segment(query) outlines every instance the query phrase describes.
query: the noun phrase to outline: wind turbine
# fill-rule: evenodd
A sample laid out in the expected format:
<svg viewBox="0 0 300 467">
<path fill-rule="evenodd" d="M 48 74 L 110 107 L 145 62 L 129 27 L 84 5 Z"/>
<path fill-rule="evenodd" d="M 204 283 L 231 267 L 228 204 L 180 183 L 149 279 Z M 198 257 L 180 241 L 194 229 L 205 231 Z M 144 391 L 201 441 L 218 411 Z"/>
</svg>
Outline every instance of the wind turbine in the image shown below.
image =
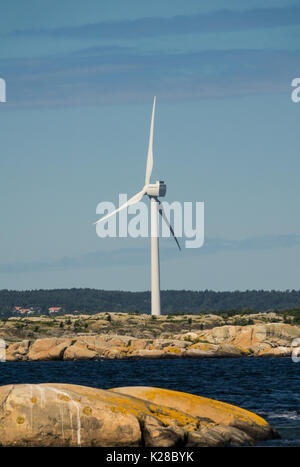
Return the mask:
<svg viewBox="0 0 300 467">
<path fill-rule="evenodd" d="M 149 197 L 151 206 L 151 315 L 157 316 L 161 315 L 160 292 L 160 276 L 159 253 L 158 220 L 158 212 L 162 216 L 178 246 L 179 250 L 181 249 L 178 241 L 164 211 L 161 203 L 158 197 L 164 197 L 166 193 L 166 184 L 162 181 L 157 181 L 152 185 L 150 181 L 153 167 L 153 134 L 156 97 L 154 97 L 153 107 L 151 121 L 147 160 L 145 180 L 145 184 L 142 190 L 117 209 L 98 220 L 96 224 L 104 221 L 118 212 L 138 202 L 146 195 Z"/>
</svg>

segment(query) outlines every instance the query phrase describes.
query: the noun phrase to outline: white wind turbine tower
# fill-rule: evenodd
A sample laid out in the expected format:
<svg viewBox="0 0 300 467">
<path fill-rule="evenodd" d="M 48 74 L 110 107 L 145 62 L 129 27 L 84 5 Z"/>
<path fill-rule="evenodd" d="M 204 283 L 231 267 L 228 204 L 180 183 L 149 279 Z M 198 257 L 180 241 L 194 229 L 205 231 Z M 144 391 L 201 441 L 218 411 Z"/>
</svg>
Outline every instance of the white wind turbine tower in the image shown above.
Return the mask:
<svg viewBox="0 0 300 467">
<path fill-rule="evenodd" d="M 160 276 L 159 253 L 158 220 L 158 211 L 169 228 L 171 233 L 177 244 L 179 249 L 181 249 L 178 241 L 164 211 L 161 203 L 158 197 L 163 197 L 166 193 L 166 184 L 162 181 L 157 181 L 153 184 L 150 183 L 150 180 L 153 167 L 153 138 L 154 120 L 156 97 L 154 97 L 149 140 L 148 152 L 146 169 L 145 184 L 142 190 L 131 198 L 116 210 L 108 214 L 96 222 L 96 224 L 104 221 L 118 212 L 140 201 L 145 194 L 150 198 L 151 206 L 151 315 L 157 316 L 161 315 L 160 292 Z"/>
</svg>

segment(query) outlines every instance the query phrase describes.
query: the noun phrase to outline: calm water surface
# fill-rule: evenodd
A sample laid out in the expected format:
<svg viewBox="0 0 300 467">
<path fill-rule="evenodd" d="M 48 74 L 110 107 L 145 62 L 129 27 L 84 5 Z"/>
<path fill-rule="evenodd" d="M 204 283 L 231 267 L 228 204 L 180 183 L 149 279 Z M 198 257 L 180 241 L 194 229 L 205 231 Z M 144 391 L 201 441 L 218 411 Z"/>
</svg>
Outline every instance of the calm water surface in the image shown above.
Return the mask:
<svg viewBox="0 0 300 467">
<path fill-rule="evenodd" d="M 58 382 L 91 386 L 104 389 L 122 386 L 153 386 L 172 389 L 221 400 L 244 408 L 265 417 L 279 432 L 283 439 L 261 443 L 267 446 L 300 446 L 300 364 L 293 363 L 290 358 L 268 358 L 204 359 L 154 360 L 114 360 L 78 362 L 12 362 L 0 363 L 0 385 L 23 383 L 35 383 Z"/>
</svg>

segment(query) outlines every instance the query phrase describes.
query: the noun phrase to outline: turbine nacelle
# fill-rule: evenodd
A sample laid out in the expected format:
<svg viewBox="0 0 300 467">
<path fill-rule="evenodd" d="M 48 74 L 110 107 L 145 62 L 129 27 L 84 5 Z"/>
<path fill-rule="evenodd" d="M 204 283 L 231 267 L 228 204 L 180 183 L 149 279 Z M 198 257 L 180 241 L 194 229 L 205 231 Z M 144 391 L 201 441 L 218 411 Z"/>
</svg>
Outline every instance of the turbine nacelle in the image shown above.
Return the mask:
<svg viewBox="0 0 300 467">
<path fill-rule="evenodd" d="M 149 184 L 145 187 L 146 191 L 145 194 L 149 196 L 150 197 L 164 197 L 166 194 L 166 183 L 165 185 L 164 181 L 156 181 L 156 183 L 154 184 Z"/>
</svg>

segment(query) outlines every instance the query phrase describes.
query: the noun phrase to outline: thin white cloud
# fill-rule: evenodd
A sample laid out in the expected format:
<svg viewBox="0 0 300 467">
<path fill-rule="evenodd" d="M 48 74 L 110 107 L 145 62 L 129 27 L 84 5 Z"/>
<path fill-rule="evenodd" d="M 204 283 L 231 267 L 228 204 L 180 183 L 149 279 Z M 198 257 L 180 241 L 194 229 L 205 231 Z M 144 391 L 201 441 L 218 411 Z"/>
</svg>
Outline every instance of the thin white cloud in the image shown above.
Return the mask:
<svg viewBox="0 0 300 467">
<path fill-rule="evenodd" d="M 98 39 L 136 39 L 146 37 L 151 37 L 197 33 L 207 33 L 225 31 L 236 31 L 252 29 L 272 28 L 282 26 L 288 26 L 300 24 L 300 8 L 297 4 L 293 6 L 261 8 L 254 8 L 246 10 L 241 10 L 221 9 L 203 14 L 185 15 L 169 17 L 149 17 L 132 20 L 110 21 L 74 26 L 68 26 L 50 29 L 31 29 L 14 31 L 13 35 L 23 37 L 29 36 L 38 37 L 59 37 L 87 39 L 95 38 Z"/>
<path fill-rule="evenodd" d="M 64 257 L 54 261 L 28 262 L 5 264 L 0 265 L 0 274 L 39 272 L 60 270 L 61 271 L 82 268 L 104 268 L 116 266 L 130 266 L 144 264 L 148 254 L 148 249 L 144 248 L 124 248 L 116 250 L 104 250 L 92 252 L 76 257 Z M 204 246 L 200 249 L 185 249 L 181 254 L 185 256 L 206 255 L 213 255 L 219 252 L 246 251 L 264 250 L 295 247 L 300 245 L 300 235 L 294 234 L 288 235 L 270 235 L 253 237 L 240 240 L 232 240 L 216 238 L 211 238 L 206 240 Z M 164 245 L 162 259 L 165 260 L 174 259 L 174 245 L 167 246 L 165 242 L 172 242 L 172 239 L 164 240 Z"/>
<path fill-rule="evenodd" d="M 181 99 L 235 97 L 265 93 L 289 92 L 291 77 L 297 76 L 300 69 L 300 51 L 274 50 L 213 50 L 190 53 L 142 53 L 137 50 L 117 47 L 85 49 L 79 52 L 64 55 L 26 59 L 10 59 L 2 60 L 2 73 L 8 84 L 10 97 L 5 108 L 21 106 L 52 106 L 104 104 L 113 103 L 136 102 L 147 100 L 155 94 L 166 100 Z"/>
</svg>

